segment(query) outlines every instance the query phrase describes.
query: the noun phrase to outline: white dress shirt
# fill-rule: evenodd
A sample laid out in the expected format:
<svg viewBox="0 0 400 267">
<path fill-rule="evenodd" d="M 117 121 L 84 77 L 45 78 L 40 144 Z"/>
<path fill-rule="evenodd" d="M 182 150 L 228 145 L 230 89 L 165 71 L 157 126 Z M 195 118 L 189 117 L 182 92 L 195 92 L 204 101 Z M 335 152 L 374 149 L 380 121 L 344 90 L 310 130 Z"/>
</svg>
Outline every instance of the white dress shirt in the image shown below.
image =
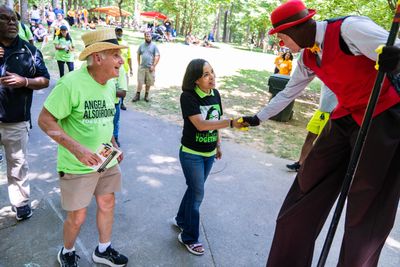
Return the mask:
<svg viewBox="0 0 400 267">
<path fill-rule="evenodd" d="M 379 45 L 386 44 L 389 32 L 384 29 L 367 17 L 357 16 L 352 16 L 345 19 L 341 26 L 341 35 L 343 39 L 348 46 L 351 52 L 355 55 L 363 55 L 374 61 L 377 59 L 377 54 L 375 50 Z M 314 72 L 304 65 L 303 58 L 304 49 L 302 49 L 301 54 L 297 62 L 297 66 L 291 78 L 284 89 L 275 96 L 256 116 L 262 121 L 267 120 L 281 111 L 298 96 L 299 96 L 306 87 L 313 79 L 316 76 Z M 315 43 L 320 45 L 321 50 L 318 54 L 322 59 L 325 33 L 327 26 L 327 21 L 322 21 L 320 22 L 316 22 L 316 34 Z M 400 47 L 400 40 L 398 38 L 395 45 Z"/>
</svg>

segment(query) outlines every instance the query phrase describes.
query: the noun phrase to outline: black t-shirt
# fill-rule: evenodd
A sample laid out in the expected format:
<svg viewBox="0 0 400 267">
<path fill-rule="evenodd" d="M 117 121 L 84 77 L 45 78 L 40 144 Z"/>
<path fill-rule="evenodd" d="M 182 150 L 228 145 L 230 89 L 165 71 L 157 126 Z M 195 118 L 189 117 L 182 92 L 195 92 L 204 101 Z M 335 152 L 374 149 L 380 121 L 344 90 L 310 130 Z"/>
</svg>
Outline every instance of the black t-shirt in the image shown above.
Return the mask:
<svg viewBox="0 0 400 267">
<path fill-rule="evenodd" d="M 209 95 L 201 97 L 194 91 L 184 91 L 181 95 L 180 100 L 183 119 L 184 119 L 183 134 L 181 141 L 182 145 L 198 152 L 210 152 L 215 150 L 218 139 L 218 131 L 216 130 L 199 131 L 192 123 L 188 117 L 191 116 L 201 114 L 204 120 L 219 120 L 223 113 L 222 108 L 220 94 L 216 89 L 213 89 L 213 95 Z"/>
</svg>

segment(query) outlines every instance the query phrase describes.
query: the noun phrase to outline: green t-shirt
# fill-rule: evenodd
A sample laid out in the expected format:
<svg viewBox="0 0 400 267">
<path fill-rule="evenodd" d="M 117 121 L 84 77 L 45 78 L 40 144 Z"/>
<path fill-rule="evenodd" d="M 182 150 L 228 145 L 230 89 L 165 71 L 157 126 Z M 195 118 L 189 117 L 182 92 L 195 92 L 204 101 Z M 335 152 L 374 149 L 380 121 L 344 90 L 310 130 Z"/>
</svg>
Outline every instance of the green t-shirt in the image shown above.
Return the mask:
<svg viewBox="0 0 400 267">
<path fill-rule="evenodd" d="M 23 28 L 21 21 L 20 23 L 19 21 L 19 32 L 18 34 L 20 38 L 28 42 L 30 41 L 28 40 L 33 40 L 33 35 L 30 29 L 25 24 Z"/>
<path fill-rule="evenodd" d="M 73 51 L 59 50 L 56 49 L 55 55 L 55 59 L 58 61 L 69 62 L 73 62 L 74 60 L 74 56 L 72 52 Z M 73 45 L 71 40 L 67 40 L 63 37 L 59 38 L 58 35 L 54 40 L 54 45 L 60 45 L 61 47 L 65 47 L 69 49 L 73 46 L 71 45 Z"/>
<path fill-rule="evenodd" d="M 128 91 L 127 85 L 126 74 L 126 73 L 123 67 L 120 67 L 119 72 L 119 77 L 114 79 L 116 90 L 119 90 Z M 120 98 L 116 96 L 115 99 L 115 104 L 118 104 Z"/>
<path fill-rule="evenodd" d="M 125 49 L 121 49 L 121 55 L 124 61 L 123 67 L 126 73 L 129 73 L 129 66 L 128 59 L 131 59 L 131 52 L 129 46 L 129 45 L 126 41 L 122 40 L 118 40 L 118 43 L 121 45 L 127 46 L 129 48 Z"/>
<path fill-rule="evenodd" d="M 54 88 L 44 103 L 44 107 L 57 119 L 59 124 L 68 135 L 79 143 L 93 152 L 96 152 L 102 143 L 110 143 L 113 131 L 113 120 L 115 112 L 114 98 L 116 94 L 115 83 L 112 79 L 104 85 L 99 84 L 89 75 L 86 64 L 79 69 L 69 73 L 59 80 Z M 83 174 L 93 172 L 94 170 L 80 162 L 77 158 L 64 147 L 60 145 L 58 147 L 57 170 L 73 174 Z M 117 160 L 115 159 L 108 164 L 108 168 L 117 164 Z"/>
</svg>

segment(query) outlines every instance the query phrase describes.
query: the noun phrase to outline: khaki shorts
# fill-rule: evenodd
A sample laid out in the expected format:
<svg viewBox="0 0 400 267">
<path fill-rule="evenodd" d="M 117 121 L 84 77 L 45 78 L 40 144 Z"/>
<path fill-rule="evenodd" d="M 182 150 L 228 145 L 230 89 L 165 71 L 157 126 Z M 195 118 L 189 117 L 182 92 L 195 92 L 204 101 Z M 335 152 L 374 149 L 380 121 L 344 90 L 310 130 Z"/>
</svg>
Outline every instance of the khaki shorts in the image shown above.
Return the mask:
<svg viewBox="0 0 400 267">
<path fill-rule="evenodd" d="M 330 116 L 330 113 L 326 112 L 323 112 L 319 110 L 316 110 L 313 116 L 310 120 L 306 128 L 308 131 L 314 134 L 319 135 L 322 131 L 324 127 L 328 121 Z"/>
<path fill-rule="evenodd" d="M 61 204 L 63 209 L 69 211 L 75 211 L 87 207 L 90 203 L 93 195 L 102 195 L 112 193 L 121 190 L 121 173 L 118 164 L 101 173 L 95 172 L 84 174 L 72 174 L 60 173 Z"/>
<path fill-rule="evenodd" d="M 139 85 L 143 85 L 144 84 L 149 86 L 153 86 L 155 81 L 155 71 L 152 72 L 151 73 L 149 68 L 144 68 L 140 67 L 138 70 L 138 83 Z"/>
</svg>

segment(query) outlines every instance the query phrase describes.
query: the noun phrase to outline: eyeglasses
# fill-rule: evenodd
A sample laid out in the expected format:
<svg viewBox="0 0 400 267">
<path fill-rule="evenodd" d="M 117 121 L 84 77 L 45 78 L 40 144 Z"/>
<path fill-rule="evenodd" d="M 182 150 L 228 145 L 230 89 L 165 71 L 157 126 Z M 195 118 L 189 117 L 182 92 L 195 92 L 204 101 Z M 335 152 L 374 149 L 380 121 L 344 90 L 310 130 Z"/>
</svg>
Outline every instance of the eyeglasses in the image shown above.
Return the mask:
<svg viewBox="0 0 400 267">
<path fill-rule="evenodd" d="M 0 21 L 5 21 L 3 22 L 9 23 L 11 21 L 15 23 L 17 22 L 17 17 L 15 16 L 11 16 L 3 15 L 4 14 L 0 15 Z"/>
</svg>

